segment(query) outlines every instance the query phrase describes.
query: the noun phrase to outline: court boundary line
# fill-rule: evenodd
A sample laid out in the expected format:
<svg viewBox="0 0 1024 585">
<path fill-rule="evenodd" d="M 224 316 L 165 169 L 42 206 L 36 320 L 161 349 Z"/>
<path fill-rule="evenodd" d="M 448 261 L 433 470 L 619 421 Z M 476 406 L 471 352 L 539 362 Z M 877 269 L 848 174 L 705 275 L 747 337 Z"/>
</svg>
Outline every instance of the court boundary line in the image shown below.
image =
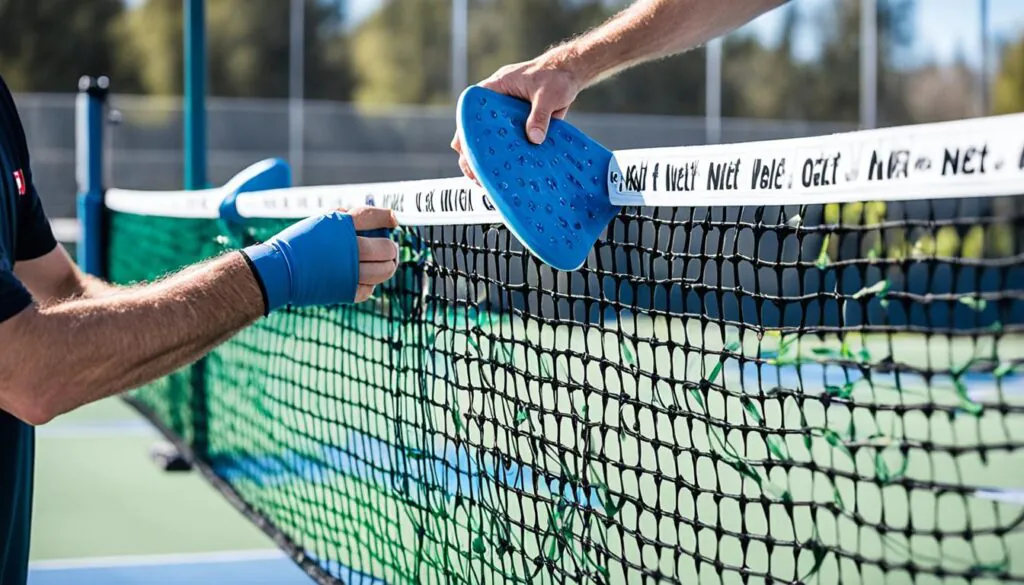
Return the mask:
<svg viewBox="0 0 1024 585">
<path fill-rule="evenodd" d="M 175 434 L 146 404 L 129 394 L 122 394 L 121 398 L 152 424 L 170 442 L 177 447 L 180 453 L 206 480 L 219 493 L 248 520 L 266 535 L 283 553 L 288 559 L 302 570 L 318 585 L 338 585 L 342 581 L 334 577 L 270 519 L 262 514 L 237 491 L 233 485 L 219 475 L 207 461 L 197 457 L 191 445 Z"/>
<path fill-rule="evenodd" d="M 256 549 L 252 550 L 225 551 L 205 553 L 178 553 L 143 555 L 133 555 L 60 559 L 34 561 L 29 564 L 30 571 L 53 571 L 131 567 L 210 564 L 254 562 L 264 560 L 274 560 L 289 561 L 288 557 L 283 551 L 276 549 Z"/>
</svg>

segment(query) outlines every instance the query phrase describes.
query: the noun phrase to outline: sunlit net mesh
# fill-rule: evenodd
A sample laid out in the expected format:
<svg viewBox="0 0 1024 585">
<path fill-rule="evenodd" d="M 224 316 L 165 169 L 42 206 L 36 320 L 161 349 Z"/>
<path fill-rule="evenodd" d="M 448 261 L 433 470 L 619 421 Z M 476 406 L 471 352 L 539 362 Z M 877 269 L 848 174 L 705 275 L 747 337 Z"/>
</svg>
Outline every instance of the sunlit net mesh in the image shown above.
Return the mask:
<svg viewBox="0 0 1024 585">
<path fill-rule="evenodd" d="M 579 272 L 557 273 L 537 261 L 501 226 L 402 227 L 400 271 L 371 301 L 356 306 L 279 311 L 245 330 L 193 367 L 132 393 L 132 400 L 194 453 L 204 471 L 321 582 L 356 583 L 739 583 L 772 581 L 838 583 L 1024 582 L 1024 196 L 936 201 L 744 208 L 625 208 Z M 242 235 L 223 232 L 215 219 L 175 219 L 111 212 L 108 269 L 118 283 L 146 280 L 274 234 L 287 220 L 259 220 Z"/>
</svg>

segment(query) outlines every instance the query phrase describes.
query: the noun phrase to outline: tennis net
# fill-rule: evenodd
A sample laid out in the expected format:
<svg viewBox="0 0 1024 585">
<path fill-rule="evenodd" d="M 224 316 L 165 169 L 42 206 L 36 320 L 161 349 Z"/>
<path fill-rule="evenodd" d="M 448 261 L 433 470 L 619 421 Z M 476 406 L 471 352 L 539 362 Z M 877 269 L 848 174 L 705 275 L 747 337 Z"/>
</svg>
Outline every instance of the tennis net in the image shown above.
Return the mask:
<svg viewBox="0 0 1024 585">
<path fill-rule="evenodd" d="M 321 583 L 633 583 L 656 582 L 987 583 L 1024 581 L 1024 196 L 995 189 L 971 197 L 784 205 L 624 207 L 578 272 L 557 272 L 534 259 L 502 225 L 486 194 L 461 178 L 406 183 L 289 189 L 241 194 L 235 204 L 245 223 L 230 225 L 217 218 L 221 194 L 107 192 L 106 246 L 109 277 L 120 283 L 144 281 L 268 237 L 301 216 L 354 202 L 392 207 L 402 220 L 399 271 L 370 301 L 350 307 L 287 309 L 262 319 L 189 368 L 131 393 L 130 400 L 176 442 L 223 493 Z M 801 172 L 801 167 L 756 171 L 788 142 L 735 145 L 743 180 Z M 988 164 L 1018 166 L 989 152 Z"/>
</svg>

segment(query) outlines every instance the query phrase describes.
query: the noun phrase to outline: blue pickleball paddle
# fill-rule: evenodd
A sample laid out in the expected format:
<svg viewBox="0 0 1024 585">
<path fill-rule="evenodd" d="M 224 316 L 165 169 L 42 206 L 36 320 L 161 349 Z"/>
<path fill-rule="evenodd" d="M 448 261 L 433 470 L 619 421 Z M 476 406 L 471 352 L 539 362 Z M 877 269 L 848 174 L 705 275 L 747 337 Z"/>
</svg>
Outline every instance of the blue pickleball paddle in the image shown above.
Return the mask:
<svg viewBox="0 0 1024 585">
<path fill-rule="evenodd" d="M 571 271 L 581 267 L 604 230 L 621 208 L 610 202 L 607 184 L 607 173 L 613 153 L 563 120 L 552 120 L 546 139 L 541 145 L 531 144 L 525 134 L 525 122 L 530 110 L 530 103 L 473 85 L 464 91 L 459 100 L 458 115 L 462 144 L 472 169 L 517 238 L 539 259 L 557 269 Z"/>
</svg>

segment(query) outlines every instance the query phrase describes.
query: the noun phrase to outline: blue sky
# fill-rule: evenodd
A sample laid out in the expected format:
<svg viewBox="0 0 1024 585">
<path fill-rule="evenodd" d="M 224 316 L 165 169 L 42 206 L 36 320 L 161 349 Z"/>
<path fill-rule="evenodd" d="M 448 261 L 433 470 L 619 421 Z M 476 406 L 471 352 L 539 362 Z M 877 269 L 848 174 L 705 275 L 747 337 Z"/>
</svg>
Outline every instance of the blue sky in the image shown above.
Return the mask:
<svg viewBox="0 0 1024 585">
<path fill-rule="evenodd" d="M 940 63 L 949 63 L 959 50 L 974 67 L 981 63 L 980 13 L 979 0 L 917 0 L 915 19 L 916 42 L 910 53 L 916 61 L 936 61 Z M 1024 34 L 1024 0 L 990 0 L 990 28 L 993 38 L 1014 38 Z M 778 10 L 762 17 L 746 27 L 768 42 L 776 42 L 782 19 L 782 11 Z M 381 4 L 382 0 L 347 0 L 347 9 L 350 25 L 357 23 L 370 14 Z M 796 45 L 797 52 L 806 56 L 812 55 L 818 42 L 811 27 L 804 27 Z M 811 11 L 834 0 L 791 0 L 800 10 Z M 131 5 L 141 0 L 125 0 Z"/>
<path fill-rule="evenodd" d="M 954 59 L 959 50 L 973 66 L 979 66 L 981 61 L 981 24 L 980 3 L 976 0 L 917 0 L 914 25 L 915 31 L 915 42 L 911 50 L 911 57 L 917 61 L 933 61 L 948 63 Z M 1024 33 L 1024 0 L 989 0 L 989 28 L 993 38 L 1015 38 Z M 776 42 L 782 21 L 782 10 L 764 15 L 746 28 L 769 42 Z M 797 41 L 795 51 L 806 56 L 812 54 L 819 43 L 810 27 L 805 27 Z M 792 0 L 799 10 L 812 11 L 835 0 Z"/>
<path fill-rule="evenodd" d="M 959 49 L 973 66 L 981 63 L 980 18 L 979 2 L 975 0 L 918 0 L 915 18 L 916 41 L 911 54 L 918 61 L 934 60 L 943 63 L 951 61 Z M 1024 32 L 1024 0 L 990 0 L 990 28 L 994 37 L 1015 37 Z M 763 16 L 748 27 L 768 42 L 776 40 L 781 23 L 782 12 L 780 10 Z M 349 0 L 348 9 L 352 21 L 361 20 L 379 6 L 381 0 Z M 812 55 L 818 42 L 809 26 L 804 28 L 802 35 L 797 41 L 797 51 L 806 55 Z M 810 11 L 835 0 L 792 0 L 798 9 Z"/>
</svg>

